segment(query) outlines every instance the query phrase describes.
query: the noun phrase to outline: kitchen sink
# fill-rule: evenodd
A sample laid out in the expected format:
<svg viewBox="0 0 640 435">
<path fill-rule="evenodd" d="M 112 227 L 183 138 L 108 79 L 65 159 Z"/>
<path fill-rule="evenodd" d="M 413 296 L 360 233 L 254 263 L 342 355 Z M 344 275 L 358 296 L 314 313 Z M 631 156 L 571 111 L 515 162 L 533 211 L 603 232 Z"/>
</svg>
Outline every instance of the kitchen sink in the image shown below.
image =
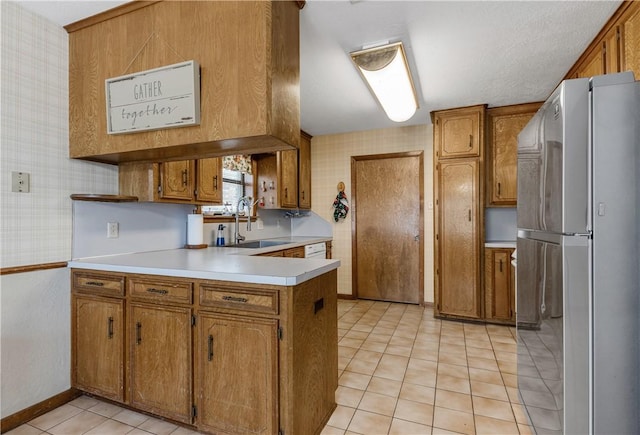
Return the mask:
<svg viewBox="0 0 640 435">
<path fill-rule="evenodd" d="M 250 241 L 237 244 L 225 245 L 225 247 L 244 248 L 262 248 L 282 245 L 292 243 L 290 242 L 283 241 L 263 240 L 256 241 Z"/>
</svg>

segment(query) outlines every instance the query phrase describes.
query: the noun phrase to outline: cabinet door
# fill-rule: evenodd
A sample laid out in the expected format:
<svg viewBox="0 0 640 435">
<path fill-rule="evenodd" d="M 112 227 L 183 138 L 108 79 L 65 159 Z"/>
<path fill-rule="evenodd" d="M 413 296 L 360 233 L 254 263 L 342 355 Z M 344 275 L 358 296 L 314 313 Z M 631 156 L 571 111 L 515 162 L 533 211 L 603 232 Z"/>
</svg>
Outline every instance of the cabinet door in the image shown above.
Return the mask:
<svg viewBox="0 0 640 435">
<path fill-rule="evenodd" d="M 146 305 L 132 302 L 130 312 L 130 398 L 132 406 L 185 423 L 191 423 L 192 395 L 191 309 L 187 308 L 180 308 Z"/>
<path fill-rule="evenodd" d="M 196 199 L 201 202 L 206 202 L 212 204 L 222 204 L 223 198 L 222 162 L 220 158 L 209 158 L 197 160 L 197 172 L 196 195 Z"/>
<path fill-rule="evenodd" d="M 299 181 L 298 186 L 299 184 L 298 206 L 302 209 L 311 209 L 311 152 L 310 148 L 311 142 L 311 137 L 305 133 L 301 131 L 300 147 L 298 153 Z"/>
<path fill-rule="evenodd" d="M 279 192 L 280 206 L 284 208 L 298 208 L 298 191 L 297 187 L 298 179 L 298 161 L 297 150 L 292 150 L 290 151 L 280 151 L 278 154 L 279 186 Z"/>
<path fill-rule="evenodd" d="M 501 322 L 511 322 L 513 318 L 513 302 L 515 294 L 512 286 L 510 257 L 512 250 L 508 249 L 485 249 L 485 318 L 488 320 L 493 320 Z"/>
<path fill-rule="evenodd" d="M 160 180 L 161 186 L 159 196 L 163 199 L 174 199 L 190 201 L 194 198 L 194 160 L 185 160 L 187 161 L 164 162 L 159 164 L 160 174 Z"/>
<path fill-rule="evenodd" d="M 517 136 L 533 116 L 539 105 L 535 104 L 516 107 L 489 109 L 487 113 L 488 121 L 488 151 L 489 155 L 487 177 L 487 198 L 489 206 L 515 206 L 517 201 Z M 522 114 L 522 109 L 523 110 L 531 110 Z"/>
<path fill-rule="evenodd" d="M 197 390 L 198 400 L 198 428 L 215 433 L 234 433 L 273 434 L 278 432 L 278 400 L 277 366 L 278 356 L 276 332 L 277 321 L 273 319 L 258 319 L 202 313 L 198 320 L 198 354 L 197 358 L 198 370 Z"/>
<path fill-rule="evenodd" d="M 622 28 L 623 42 L 621 49 L 622 61 L 622 71 L 630 70 L 634 72 L 637 81 L 640 77 L 640 2 L 631 2 L 627 14 L 623 20 Z"/>
<path fill-rule="evenodd" d="M 125 336 L 124 313 L 124 301 L 120 299 L 112 299 L 73 295 L 73 321 L 72 382 L 74 387 L 103 397 L 122 402 L 124 398 L 124 340 Z"/>
<path fill-rule="evenodd" d="M 620 26 L 616 26 L 606 34 L 603 41 L 604 49 L 605 73 L 607 74 L 616 73 L 621 71 L 620 46 Z"/>
<path fill-rule="evenodd" d="M 438 166 L 438 187 L 439 191 L 438 206 L 438 245 L 439 279 L 438 293 L 439 297 L 438 310 L 442 314 L 473 318 L 481 318 L 479 275 L 480 253 L 479 247 L 481 226 L 479 184 L 479 163 L 477 159 L 460 159 L 449 161 L 442 161 Z"/>
<path fill-rule="evenodd" d="M 436 141 L 436 156 L 440 159 L 446 158 L 467 157 L 478 157 L 481 153 L 481 145 L 484 140 L 483 132 L 485 106 L 475 106 L 470 108 L 454 109 L 434 113 L 435 120 L 434 134 Z"/>
<path fill-rule="evenodd" d="M 589 55 L 582 64 L 579 68 L 576 74 L 576 78 L 589 78 L 597 75 L 601 75 L 605 73 L 605 68 L 604 49 L 603 45 L 598 45 Z"/>
</svg>

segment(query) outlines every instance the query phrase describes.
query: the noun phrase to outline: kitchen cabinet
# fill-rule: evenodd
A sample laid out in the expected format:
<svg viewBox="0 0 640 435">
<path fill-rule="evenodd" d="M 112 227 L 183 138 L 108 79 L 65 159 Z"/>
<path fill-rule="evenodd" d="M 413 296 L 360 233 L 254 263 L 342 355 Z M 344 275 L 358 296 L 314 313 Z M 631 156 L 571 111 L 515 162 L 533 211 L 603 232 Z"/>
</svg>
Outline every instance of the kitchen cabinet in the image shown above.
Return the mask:
<svg viewBox="0 0 640 435">
<path fill-rule="evenodd" d="M 301 5 L 292 1 L 257 1 L 235 2 L 190 1 L 184 2 L 163 1 L 159 2 L 132 2 L 117 9 L 65 26 L 69 36 L 69 157 L 102 162 L 184 160 L 235 154 L 250 154 L 297 148 L 299 143 L 299 16 Z M 183 62 L 192 59 L 199 63 L 200 99 L 200 123 L 196 125 L 120 134 L 107 134 L 105 80 Z"/>
<path fill-rule="evenodd" d="M 515 295 L 514 278 L 511 263 L 511 255 L 514 249 L 492 248 L 485 248 L 485 289 L 484 316 L 486 320 L 495 323 L 503 323 L 511 325 L 515 325 Z"/>
<path fill-rule="evenodd" d="M 485 105 L 474 106 L 433 112 L 435 157 L 439 159 L 470 157 L 480 157 L 481 152 L 481 148 L 484 142 Z"/>
<path fill-rule="evenodd" d="M 281 151 L 276 154 L 277 158 L 278 178 L 277 177 L 278 195 L 281 208 L 296 208 L 298 204 L 298 158 L 297 151 Z"/>
<path fill-rule="evenodd" d="M 337 339 L 337 271 L 333 270 L 294 286 L 282 286 L 76 269 L 72 269 L 73 311 L 72 381 L 75 388 L 122 402 L 133 408 L 190 425 L 200 432 L 233 434 L 320 433 L 336 406 L 335 397 L 338 368 Z"/>
<path fill-rule="evenodd" d="M 480 319 L 482 314 L 481 287 L 480 276 L 481 254 L 480 250 L 483 224 L 483 208 L 481 204 L 481 192 L 480 163 L 477 159 L 470 158 L 438 161 L 436 169 L 437 185 L 436 211 L 436 314 L 440 316 L 450 316 L 474 319 Z"/>
<path fill-rule="evenodd" d="M 191 309 L 180 307 L 162 307 L 132 302 L 130 309 L 130 332 L 129 336 L 131 405 L 139 409 L 162 415 L 180 422 L 191 423 L 192 414 L 191 369 Z"/>
<path fill-rule="evenodd" d="M 259 207 L 271 209 L 275 208 L 296 209 L 311 209 L 310 136 L 301 131 L 301 150 L 282 151 L 272 154 L 253 155 L 253 159 L 256 163 L 254 167 L 257 177 L 255 197 L 264 199 Z"/>
<path fill-rule="evenodd" d="M 301 247 L 297 247 L 284 250 L 283 255 L 284 257 L 295 258 L 305 258 L 305 250 L 304 246 L 299 246 Z"/>
<path fill-rule="evenodd" d="M 278 373 L 277 320 L 273 319 L 250 318 L 202 312 L 199 319 L 198 332 L 199 353 L 197 357 L 198 371 L 198 394 L 199 426 L 214 433 L 232 433 L 273 434 L 278 432 L 277 402 L 278 398 Z"/>
<path fill-rule="evenodd" d="M 311 209 L 311 141 L 312 137 L 304 131 L 301 131 L 300 141 L 298 155 L 298 207 L 302 209 Z"/>
<path fill-rule="evenodd" d="M 516 207 L 517 199 L 517 134 L 523 129 L 539 108 L 541 103 L 524 104 L 487 109 L 487 152 L 486 191 L 487 205 L 491 207 Z"/>
<path fill-rule="evenodd" d="M 621 60 L 622 66 L 621 70 L 624 71 L 630 70 L 634 72 L 636 80 L 640 79 L 640 2 L 624 2 L 629 3 L 626 11 L 621 20 L 623 46 L 621 52 L 623 59 Z"/>
<path fill-rule="evenodd" d="M 434 226 L 435 240 L 435 317 L 470 319 L 477 320 L 482 318 L 482 293 L 481 268 L 483 261 L 480 248 L 483 244 L 484 226 L 484 161 L 486 105 L 468 107 L 432 112 L 432 119 L 434 123 L 434 189 L 435 197 Z"/>
<path fill-rule="evenodd" d="M 221 204 L 223 199 L 222 168 L 221 158 L 205 158 L 207 159 L 176 161 L 153 163 L 123 163 L 119 165 L 119 191 L 121 195 L 138 197 L 138 201 L 153 202 L 164 202 L 206 204 Z"/>
<path fill-rule="evenodd" d="M 597 75 L 613 73 L 624 71 L 633 71 L 636 77 L 640 77 L 640 2 L 624 1 L 620 6 L 569 71 L 564 79 L 577 78 L 588 78 Z"/>
<path fill-rule="evenodd" d="M 77 273 L 72 277 L 72 386 L 81 390 L 123 403 L 125 398 L 124 377 L 125 328 L 124 303 L 124 277 L 120 275 L 96 273 Z"/>
<path fill-rule="evenodd" d="M 130 367 L 128 381 L 130 388 L 130 404 L 140 409 L 159 414 L 184 423 L 191 423 L 192 415 L 192 350 L 191 346 L 192 308 L 192 284 L 178 280 L 140 277 L 134 276 L 129 279 L 127 287 L 130 295 L 129 322 L 129 359 Z"/>
</svg>

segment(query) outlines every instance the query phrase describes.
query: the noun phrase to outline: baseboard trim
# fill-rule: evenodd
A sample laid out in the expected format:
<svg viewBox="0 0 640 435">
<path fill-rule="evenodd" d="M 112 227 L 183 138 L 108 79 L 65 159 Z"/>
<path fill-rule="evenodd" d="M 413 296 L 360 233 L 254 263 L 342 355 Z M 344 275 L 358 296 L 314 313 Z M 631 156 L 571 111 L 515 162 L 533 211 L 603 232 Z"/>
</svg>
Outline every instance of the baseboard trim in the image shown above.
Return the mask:
<svg viewBox="0 0 640 435">
<path fill-rule="evenodd" d="M 82 392 L 74 388 L 72 388 L 34 405 L 1 419 L 0 424 L 0 433 L 4 433 L 24 424 L 31 420 L 52 410 L 80 396 Z"/>
<path fill-rule="evenodd" d="M 350 294 L 345 294 L 337 293 L 337 297 L 338 299 L 351 300 L 355 300 L 356 298 L 354 295 Z"/>
</svg>

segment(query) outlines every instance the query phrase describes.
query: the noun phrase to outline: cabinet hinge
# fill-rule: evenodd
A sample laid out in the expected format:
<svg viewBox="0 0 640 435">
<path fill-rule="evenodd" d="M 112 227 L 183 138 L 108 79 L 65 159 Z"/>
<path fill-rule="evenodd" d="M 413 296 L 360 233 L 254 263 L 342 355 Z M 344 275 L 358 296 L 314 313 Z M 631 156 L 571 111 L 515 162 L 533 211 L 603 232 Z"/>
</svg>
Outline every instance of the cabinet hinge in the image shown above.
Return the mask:
<svg viewBox="0 0 640 435">
<path fill-rule="evenodd" d="M 284 431 L 281 429 L 279 429 L 278 434 L 279 435 L 284 435 Z"/>
<path fill-rule="evenodd" d="M 278 334 L 278 339 L 281 340 L 283 339 L 283 330 L 281 326 L 279 328 L 278 326 L 277 336 Z"/>
<path fill-rule="evenodd" d="M 158 185 L 157 190 L 158 193 L 162 193 L 162 185 Z"/>
<path fill-rule="evenodd" d="M 196 315 L 192 315 L 191 324 L 191 326 L 195 326 L 196 324 Z"/>
<path fill-rule="evenodd" d="M 197 197 L 198 196 L 198 192 L 196 188 L 194 191 L 194 197 Z"/>
<path fill-rule="evenodd" d="M 194 404 L 192 407 L 192 417 L 195 418 L 197 417 L 197 408 Z"/>
</svg>

